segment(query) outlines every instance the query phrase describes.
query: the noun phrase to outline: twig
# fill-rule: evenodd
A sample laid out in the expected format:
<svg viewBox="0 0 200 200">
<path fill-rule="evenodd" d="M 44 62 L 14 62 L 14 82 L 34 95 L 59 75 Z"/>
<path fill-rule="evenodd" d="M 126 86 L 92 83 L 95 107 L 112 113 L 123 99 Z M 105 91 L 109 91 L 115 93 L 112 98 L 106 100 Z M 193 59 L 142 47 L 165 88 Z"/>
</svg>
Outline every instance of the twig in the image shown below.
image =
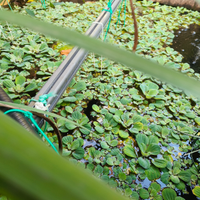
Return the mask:
<svg viewBox="0 0 200 200">
<path fill-rule="evenodd" d="M 130 0 L 130 4 L 132 13 L 132 17 L 134 22 L 134 27 L 135 33 L 134 42 L 133 51 L 134 53 L 137 47 L 138 41 L 138 29 L 137 22 L 135 14 L 134 10 L 135 12 L 135 6 L 134 8 L 132 0 Z"/>
</svg>

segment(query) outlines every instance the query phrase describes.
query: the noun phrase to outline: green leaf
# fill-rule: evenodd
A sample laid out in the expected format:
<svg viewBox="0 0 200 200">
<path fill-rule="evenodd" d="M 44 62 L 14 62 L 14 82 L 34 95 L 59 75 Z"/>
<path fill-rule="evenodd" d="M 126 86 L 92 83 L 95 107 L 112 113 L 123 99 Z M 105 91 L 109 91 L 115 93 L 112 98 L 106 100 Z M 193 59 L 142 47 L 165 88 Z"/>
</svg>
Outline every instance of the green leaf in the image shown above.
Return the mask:
<svg viewBox="0 0 200 200">
<path fill-rule="evenodd" d="M 113 147 L 118 145 L 118 140 L 113 140 L 110 142 L 110 146 L 114 146 Z"/>
<path fill-rule="evenodd" d="M 200 197 L 200 186 L 195 186 L 195 187 L 192 191 L 195 196 Z"/>
<path fill-rule="evenodd" d="M 159 159 L 155 158 L 152 162 L 156 167 L 160 168 L 164 168 L 168 165 L 167 164 L 168 161 L 163 159 Z"/>
<path fill-rule="evenodd" d="M 124 139 L 128 138 L 129 135 L 128 132 L 121 130 L 119 132 L 119 136 Z"/>
<path fill-rule="evenodd" d="M 65 122 L 65 127 L 70 130 L 72 130 L 76 128 L 76 125 L 73 124 L 69 122 Z"/>
<path fill-rule="evenodd" d="M 78 90 L 76 91 L 82 91 L 86 89 L 86 83 L 82 81 L 81 81 L 77 83 L 71 88 Z"/>
<path fill-rule="evenodd" d="M 145 159 L 146 158 L 139 157 L 138 160 L 139 165 L 143 167 L 144 169 L 148 169 L 150 167 L 150 163 L 149 160 Z"/>
<path fill-rule="evenodd" d="M 170 175 L 168 172 L 164 172 L 161 176 L 161 181 L 167 185 L 169 183 L 169 179 Z"/>
<path fill-rule="evenodd" d="M 125 198 L 115 191 L 111 191 L 109 187 L 96 179 L 94 176 L 66 159 L 64 159 L 47 146 L 37 137 L 33 134 L 31 134 L 9 117 L 1 113 L 0 114 L 0 125 L 1 129 L 0 134 L 0 150 L 1 154 L 0 187 L 5 193 L 10 195 L 12 199 L 17 199 L 21 200 L 26 199 L 46 199 L 50 200 L 67 198 L 71 200 L 78 200 L 85 199 L 89 200 L 100 199 L 108 200 L 112 199 L 119 200 L 125 200 Z M 86 192 L 85 188 L 88 188 L 94 192 L 91 193 Z M 82 148 L 78 153 L 80 159 L 80 152 L 83 154 L 84 150 Z M 45 178 L 38 181 L 38 177 L 44 176 L 45 174 Z M 77 193 L 77 184 L 84 186 L 79 188 Z M 16 185 L 18 189 L 15 191 Z M 10 159 L 8 161 L 8 154 Z M 25 149 L 27 153 L 24 153 Z"/>
<path fill-rule="evenodd" d="M 80 144 L 78 140 L 76 140 L 72 142 L 71 146 L 71 150 L 74 150 L 78 148 L 79 146 L 80 148 Z"/>
<path fill-rule="evenodd" d="M 191 178 L 191 173 L 189 169 L 188 170 L 182 171 L 178 174 L 178 177 L 182 180 L 186 182 L 189 182 Z"/>
<path fill-rule="evenodd" d="M 144 190 L 143 188 L 139 190 L 139 194 L 142 199 L 148 199 L 149 197 L 149 193 L 145 188 Z"/>
<path fill-rule="evenodd" d="M 73 113 L 73 109 L 69 106 L 66 106 L 65 109 L 68 113 Z"/>
<path fill-rule="evenodd" d="M 172 182 L 176 184 L 180 183 L 180 181 L 178 177 L 173 175 L 171 175 L 170 178 Z"/>
<path fill-rule="evenodd" d="M 36 83 L 30 83 L 30 84 L 26 86 L 24 92 L 27 92 L 32 91 L 36 89 L 37 89 L 37 87 Z"/>
<path fill-rule="evenodd" d="M 186 186 L 185 185 L 181 180 L 179 183 L 175 185 L 177 189 L 182 190 L 184 190 Z"/>
<path fill-rule="evenodd" d="M 16 84 L 23 85 L 25 83 L 26 79 L 24 76 L 17 76 L 15 80 L 15 84 L 18 85 Z"/>
<path fill-rule="evenodd" d="M 149 99 L 156 96 L 158 94 L 158 90 L 154 89 L 150 89 L 146 95 L 146 98 Z"/>
<path fill-rule="evenodd" d="M 145 170 L 145 174 L 146 174 L 148 179 L 151 181 L 152 181 L 159 178 L 160 177 L 160 173 L 159 169 L 153 166 L 152 165 L 149 169 Z"/>
<path fill-rule="evenodd" d="M 99 133 L 101 134 L 104 133 L 104 128 L 103 128 L 99 126 L 95 126 L 95 130 Z"/>
<path fill-rule="evenodd" d="M 118 175 L 119 177 L 120 182 L 121 181 L 125 181 L 126 179 L 126 174 L 125 174 L 122 172 L 121 171 Z"/>
<path fill-rule="evenodd" d="M 62 142 L 67 145 L 67 144 L 71 144 L 73 140 L 73 137 L 70 135 L 66 136 L 65 135 L 62 139 Z"/>
<path fill-rule="evenodd" d="M 110 157 L 108 157 L 106 161 L 107 164 L 112 166 L 113 164 L 114 166 L 113 159 Z"/>
<path fill-rule="evenodd" d="M 105 149 L 109 149 L 109 147 L 106 142 L 102 141 L 100 143 L 102 148 Z"/>
<path fill-rule="evenodd" d="M 100 111 L 99 107 L 95 104 L 93 104 L 92 107 L 93 110 L 97 112 L 101 112 Z"/>
<path fill-rule="evenodd" d="M 177 196 L 176 193 L 173 189 L 169 188 L 165 188 L 162 192 L 163 199 L 166 200 L 175 200 L 176 196 Z"/>
<path fill-rule="evenodd" d="M 12 82 L 14 81 L 9 80 L 5 80 L 4 79 L 3 84 L 6 88 L 12 88 L 16 85 Z"/>
<path fill-rule="evenodd" d="M 25 8 L 26 11 L 30 16 L 35 17 L 35 15 L 33 11 L 29 9 Z"/>
<path fill-rule="evenodd" d="M 146 151 L 148 154 L 149 155 L 158 155 L 160 152 L 160 146 L 157 144 L 152 143 L 147 147 Z"/>
<path fill-rule="evenodd" d="M 135 150 L 132 146 L 128 145 L 126 145 L 123 149 L 124 153 L 128 156 L 134 158 L 136 157 Z"/>
<path fill-rule="evenodd" d="M 74 158 L 78 159 L 78 160 L 83 158 L 84 156 L 85 151 L 84 150 L 82 147 L 78 147 L 72 154 Z"/>
<path fill-rule="evenodd" d="M 131 197 L 132 200 L 139 200 L 139 196 L 137 192 L 135 191 L 133 191 Z"/>
<path fill-rule="evenodd" d="M 161 188 L 160 184 L 159 184 L 155 182 L 151 183 L 150 187 L 151 191 L 153 188 L 156 192 L 157 194 L 161 189 Z"/>
<path fill-rule="evenodd" d="M 72 118 L 76 121 L 81 119 L 82 118 L 82 114 L 78 111 L 76 111 L 72 113 Z"/>
</svg>

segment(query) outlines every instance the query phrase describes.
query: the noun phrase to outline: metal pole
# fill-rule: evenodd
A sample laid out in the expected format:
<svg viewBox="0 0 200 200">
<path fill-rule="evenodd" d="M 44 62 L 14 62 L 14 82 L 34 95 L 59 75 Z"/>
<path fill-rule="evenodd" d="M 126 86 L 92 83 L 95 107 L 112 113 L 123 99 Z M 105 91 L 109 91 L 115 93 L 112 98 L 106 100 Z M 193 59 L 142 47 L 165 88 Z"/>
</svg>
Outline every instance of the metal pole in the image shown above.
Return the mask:
<svg viewBox="0 0 200 200">
<path fill-rule="evenodd" d="M 37 94 L 34 98 L 34 99 L 38 100 L 40 96 L 52 92 L 57 95 L 54 97 L 50 97 L 47 102 L 50 104 L 49 111 L 51 112 L 64 92 L 75 75 L 76 73 L 88 54 L 88 52 L 83 49 L 77 48 L 79 47 L 74 47 L 63 62 L 61 64 L 49 79 Z M 97 39 L 100 35 L 102 31 L 102 26 L 105 27 L 108 22 L 110 18 L 110 13 L 106 11 L 102 11 L 98 18 L 92 24 L 88 30 L 85 34 L 91 37 L 96 37 Z M 113 14 L 121 2 L 121 1 L 122 0 L 113 0 L 112 4 L 112 8 Z M 42 126 L 43 122 L 39 119 L 37 117 L 36 121 L 38 122 L 39 126 Z M 35 103 L 31 102 L 29 106 L 33 107 Z M 106 7 L 105 9 L 107 10 L 110 8 Z"/>
</svg>

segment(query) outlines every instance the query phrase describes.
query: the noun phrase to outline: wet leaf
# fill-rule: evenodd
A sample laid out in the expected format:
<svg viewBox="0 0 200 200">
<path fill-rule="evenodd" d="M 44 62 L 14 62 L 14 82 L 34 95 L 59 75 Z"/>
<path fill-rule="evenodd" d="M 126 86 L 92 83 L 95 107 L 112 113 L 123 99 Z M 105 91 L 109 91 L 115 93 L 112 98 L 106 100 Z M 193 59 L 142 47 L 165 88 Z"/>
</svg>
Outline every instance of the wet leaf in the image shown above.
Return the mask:
<svg viewBox="0 0 200 200">
<path fill-rule="evenodd" d="M 148 169 L 150 167 L 150 163 L 149 160 L 145 159 L 146 158 L 139 157 L 138 160 L 139 165 L 143 167 L 144 169 Z"/>
<path fill-rule="evenodd" d="M 168 172 L 164 172 L 161 176 L 161 181 L 166 184 L 170 183 L 169 182 L 169 180 L 170 174 Z"/>
<path fill-rule="evenodd" d="M 167 164 L 168 161 L 164 159 L 159 159 L 155 158 L 152 162 L 156 167 L 160 168 L 164 168 L 168 165 Z"/>
<path fill-rule="evenodd" d="M 189 169 L 188 170 L 182 171 L 178 174 L 178 177 L 182 180 L 186 182 L 189 182 L 191 178 L 191 173 Z"/>
<path fill-rule="evenodd" d="M 106 142 L 103 141 L 100 143 L 102 148 L 105 149 L 109 149 L 109 147 Z"/>
<path fill-rule="evenodd" d="M 143 188 L 139 190 L 139 194 L 142 199 L 148 199 L 149 197 L 149 193 L 145 188 L 144 190 Z"/>
<path fill-rule="evenodd" d="M 95 126 L 95 130 L 99 133 L 101 134 L 104 133 L 104 129 L 100 126 L 96 125 L 98 126 Z"/>
<path fill-rule="evenodd" d="M 134 158 L 136 158 L 135 150 L 132 146 L 128 145 L 126 145 L 123 149 L 124 153 L 128 156 Z"/>
<path fill-rule="evenodd" d="M 121 181 L 125 181 L 126 179 L 126 174 L 125 174 L 122 172 L 121 171 L 118 175 L 119 177 L 120 182 Z"/>
<path fill-rule="evenodd" d="M 121 130 L 119 130 L 119 136 L 124 139 L 128 138 L 129 135 L 128 132 Z"/>
<path fill-rule="evenodd" d="M 195 187 L 192 191 L 195 196 L 200 197 L 200 186 L 195 186 Z"/>
<path fill-rule="evenodd" d="M 153 166 L 152 165 L 149 169 L 145 170 L 145 174 L 146 174 L 148 179 L 151 181 L 152 181 L 159 178 L 160 177 L 160 173 L 159 169 Z"/>
<path fill-rule="evenodd" d="M 74 158 L 76 158 L 78 160 L 82 159 L 84 156 L 85 151 L 84 150 L 82 147 L 78 147 L 72 154 Z"/>
<path fill-rule="evenodd" d="M 173 175 L 171 175 L 170 178 L 172 182 L 176 184 L 180 183 L 180 181 L 178 177 Z"/>
<path fill-rule="evenodd" d="M 176 193 L 173 189 L 169 188 L 165 188 L 162 192 L 163 199 L 166 200 L 175 200 L 176 196 L 177 196 Z"/>
</svg>

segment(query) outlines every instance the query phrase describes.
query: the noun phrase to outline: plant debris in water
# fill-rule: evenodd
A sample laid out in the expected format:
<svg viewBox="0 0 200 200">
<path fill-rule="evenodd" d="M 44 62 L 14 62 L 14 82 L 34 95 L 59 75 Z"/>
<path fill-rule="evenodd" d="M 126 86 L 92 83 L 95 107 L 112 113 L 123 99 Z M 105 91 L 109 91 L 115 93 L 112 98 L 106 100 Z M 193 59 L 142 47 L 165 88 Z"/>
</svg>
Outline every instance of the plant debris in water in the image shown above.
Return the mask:
<svg viewBox="0 0 200 200">
<path fill-rule="evenodd" d="M 194 136 L 199 136 L 200 122 L 199 100 L 177 88 L 138 71 L 131 71 L 121 64 L 90 54 L 55 107 L 54 112 L 59 114 L 86 127 L 88 131 L 62 120 L 56 120 L 57 125 L 63 136 L 62 140 L 64 149 L 63 156 L 84 168 L 92 171 L 94 175 L 102 179 L 109 185 L 132 199 L 155 199 L 160 200 L 185 199 L 179 196 L 188 193 L 188 187 L 192 188 L 192 194 L 200 197 L 199 186 L 200 182 L 199 167 L 199 159 L 192 161 L 190 156 L 183 155 L 193 149 L 192 141 Z M 0 53 L 0 84 L 15 102 L 26 104 L 44 84 L 65 58 L 60 52 L 64 50 L 72 49 L 71 45 L 38 34 L 16 26 L 6 24 L 1 26 Z M 172 68 L 194 78 L 199 79 L 199 74 L 194 72 L 187 63 L 182 62 L 183 56 L 169 46 L 175 37 L 173 30 L 182 27 L 187 29 L 190 24 L 199 24 L 199 13 L 178 7 L 161 6 L 150 1 L 135 2 L 135 10 L 138 23 L 139 38 L 136 54 Z M 80 32 L 84 33 L 106 5 L 106 2 L 86 3 L 82 5 L 67 2 L 65 3 L 47 2 L 47 7 L 45 11 L 40 2 L 31 2 L 23 8 L 16 7 L 14 11 L 29 15 L 27 9 L 32 11 L 36 18 L 74 29 Z M 131 51 L 133 45 L 134 33 L 130 7 L 128 4 L 125 27 L 123 23 L 116 25 L 117 19 L 117 13 L 114 14 L 107 38 L 107 42 Z M 47 128 L 51 142 L 58 146 L 58 142 L 50 127 Z M 121 23 L 124 18 L 123 13 L 120 18 Z"/>
</svg>

